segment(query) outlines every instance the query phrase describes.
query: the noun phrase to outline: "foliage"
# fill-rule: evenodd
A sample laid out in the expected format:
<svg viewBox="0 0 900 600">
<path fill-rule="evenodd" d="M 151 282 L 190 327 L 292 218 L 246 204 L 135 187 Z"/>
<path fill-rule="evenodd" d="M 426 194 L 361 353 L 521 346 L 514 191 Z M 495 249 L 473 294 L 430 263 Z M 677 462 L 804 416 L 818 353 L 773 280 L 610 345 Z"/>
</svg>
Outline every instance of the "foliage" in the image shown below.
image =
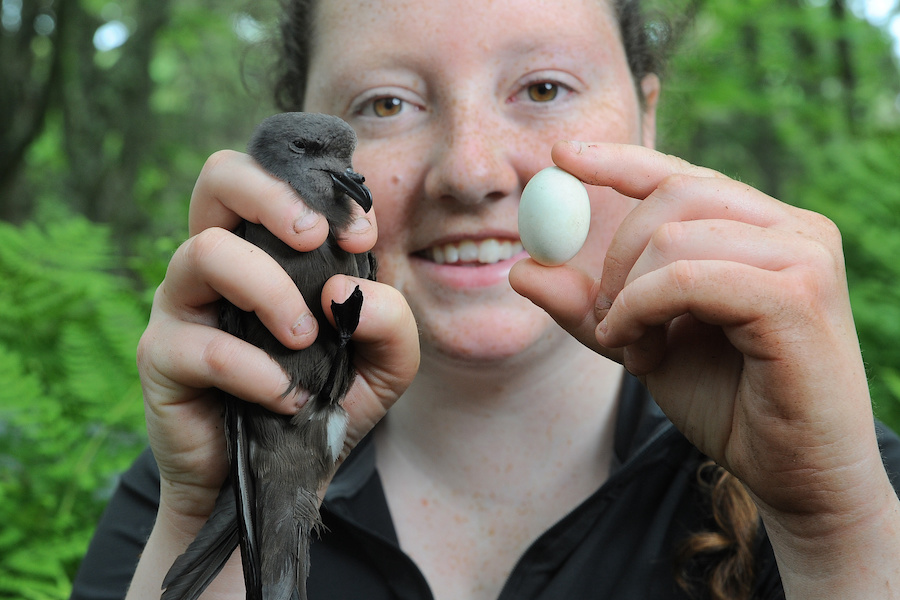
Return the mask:
<svg viewBox="0 0 900 600">
<path fill-rule="evenodd" d="M 69 220 L 43 229 L 31 224 L 18 228 L 0 222 L 0 378 L 0 518 L 5 525 L 0 533 L 0 598 L 60 598 L 68 594 L 70 582 L 115 479 L 147 442 L 142 434 L 143 410 L 134 357 L 136 344 L 146 320 L 147 306 L 139 302 L 129 281 L 110 272 L 117 262 L 108 229 L 73 215 Z"/>
<path fill-rule="evenodd" d="M 264 33 L 278 2 L 264 3 L 269 12 L 244 0 L 186 0 L 178 2 L 155 0 L 51 0 L 22 4 L 22 23 L 15 31 L 0 29 L 0 56 L 16 58 L 0 62 L 0 130 L 6 132 L 0 139 L 0 218 L 16 223 L 54 213 L 60 205 L 110 226 L 119 249 L 131 255 L 161 260 L 184 236 L 186 211 L 192 185 L 207 155 L 220 148 L 242 148 L 256 122 L 272 110 L 262 66 L 269 60 L 264 38 L 258 44 L 244 41 L 235 34 L 236 23 L 253 22 Z M 96 48 L 94 37 L 102 26 L 117 23 L 126 29 L 128 37 L 123 45 L 109 50 Z M 50 19 L 53 28 L 38 35 L 28 22 L 43 17 Z M 169 244 L 157 248 L 159 238 L 169 238 Z"/>
<path fill-rule="evenodd" d="M 247 33 L 260 37 L 278 3 L 265 3 L 262 8 L 243 0 L 46 0 L 41 2 L 5 3 L 0 34 L 0 190 L 0 519 L 0 598 L 64 598 L 118 475 L 146 444 L 141 393 L 134 360 L 136 343 L 146 322 L 151 296 L 175 247 L 184 237 L 190 189 L 206 157 L 217 148 L 242 147 L 255 122 L 271 110 L 264 79 L 254 75 L 267 60 L 265 43 L 250 43 Z M 120 47 L 103 50 L 93 43 L 100 26 L 112 23 L 126 28 L 128 38 Z"/>
</svg>

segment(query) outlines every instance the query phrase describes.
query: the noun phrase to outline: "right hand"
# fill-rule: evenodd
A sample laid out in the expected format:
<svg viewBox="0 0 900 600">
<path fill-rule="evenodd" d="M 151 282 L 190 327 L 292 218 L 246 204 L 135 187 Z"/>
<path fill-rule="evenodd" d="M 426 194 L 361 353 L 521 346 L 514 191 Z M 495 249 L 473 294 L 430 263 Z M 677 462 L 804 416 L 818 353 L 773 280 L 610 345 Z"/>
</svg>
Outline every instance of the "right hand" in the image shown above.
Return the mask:
<svg viewBox="0 0 900 600">
<path fill-rule="evenodd" d="M 289 245 L 304 252 L 322 245 L 329 229 L 324 218 L 308 210 L 290 186 L 274 178 L 244 154 L 224 150 L 211 156 L 203 168 L 192 195 L 189 222 L 191 237 L 175 253 L 154 298 L 149 323 L 139 343 L 137 357 L 144 395 L 149 439 L 161 473 L 161 509 L 171 517 L 188 519 L 180 524 L 187 529 L 199 527 L 211 511 L 228 469 L 219 389 L 282 414 L 294 414 L 305 399 L 302 393 L 282 396 L 290 381 L 277 363 L 262 350 L 218 329 L 218 302 L 223 297 L 244 310 L 253 311 L 285 346 L 297 349 L 308 347 L 316 337 L 317 326 L 305 303 L 343 301 L 358 284 L 365 297 L 359 326 L 354 336 L 357 377 L 343 404 L 351 418 L 342 458 L 368 433 L 411 382 L 419 363 L 418 336 L 414 318 L 402 295 L 391 287 L 363 279 L 335 275 L 326 285 L 321 299 L 304 299 L 284 270 L 270 256 L 230 232 L 242 219 L 262 224 Z M 357 207 L 356 219 L 339 242 L 344 249 L 356 253 L 368 250 L 376 243 L 377 231 L 373 213 L 365 214 Z"/>
</svg>

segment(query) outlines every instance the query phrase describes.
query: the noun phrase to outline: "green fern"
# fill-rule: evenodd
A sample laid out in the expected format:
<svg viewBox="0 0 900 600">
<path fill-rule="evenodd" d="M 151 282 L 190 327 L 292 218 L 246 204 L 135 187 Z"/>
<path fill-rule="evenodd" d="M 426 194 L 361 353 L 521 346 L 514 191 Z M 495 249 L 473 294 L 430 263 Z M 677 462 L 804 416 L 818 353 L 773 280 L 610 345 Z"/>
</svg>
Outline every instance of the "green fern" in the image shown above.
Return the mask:
<svg viewBox="0 0 900 600">
<path fill-rule="evenodd" d="M 42 228 L 32 224 L 16 227 L 0 222 L 0 435 L 0 520 L 5 524 L 0 537 L 0 598 L 66 598 L 75 572 L 116 477 L 145 445 L 142 398 L 133 353 L 146 320 L 147 308 L 126 278 L 114 272 L 120 265 L 106 228 L 75 217 Z"/>
</svg>

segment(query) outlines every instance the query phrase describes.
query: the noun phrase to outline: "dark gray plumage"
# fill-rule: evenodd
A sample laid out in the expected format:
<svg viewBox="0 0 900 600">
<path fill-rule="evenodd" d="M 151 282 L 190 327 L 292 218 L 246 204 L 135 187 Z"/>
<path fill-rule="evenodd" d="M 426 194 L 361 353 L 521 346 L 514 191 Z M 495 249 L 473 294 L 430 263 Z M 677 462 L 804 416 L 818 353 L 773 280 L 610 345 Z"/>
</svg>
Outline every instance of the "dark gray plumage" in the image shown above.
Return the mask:
<svg viewBox="0 0 900 600">
<path fill-rule="evenodd" d="M 331 327 L 321 307 L 321 295 L 325 280 L 338 273 L 374 279 L 374 260 L 370 253 L 351 255 L 337 245 L 335 235 L 349 224 L 353 200 L 369 211 L 372 199 L 362 177 L 351 170 L 351 156 L 357 142 L 354 132 L 344 121 L 332 116 L 308 113 L 283 113 L 263 120 L 249 143 L 248 152 L 264 169 L 290 184 L 309 207 L 325 216 L 331 227 L 326 243 L 312 252 L 300 253 L 286 245 L 260 225 L 244 221 L 236 232 L 272 255 L 292 277 L 319 323 L 318 337 L 311 347 L 297 352 L 283 347 L 253 313 L 244 312 L 224 300 L 220 318 L 221 328 L 266 350 L 291 377 L 289 392 L 298 387 L 311 392 L 309 401 L 295 417 L 285 417 L 225 395 L 226 435 L 231 471 L 209 519 L 185 553 L 177 559 L 164 580 L 162 600 L 195 599 L 214 578 L 240 543 L 248 600 L 306 600 L 310 534 L 320 525 L 317 491 L 333 467 L 343 445 L 347 416 L 340 403 L 355 377 L 350 336 L 357 327 L 363 299 L 358 287 L 346 302 L 330 306 L 338 328 Z"/>
</svg>

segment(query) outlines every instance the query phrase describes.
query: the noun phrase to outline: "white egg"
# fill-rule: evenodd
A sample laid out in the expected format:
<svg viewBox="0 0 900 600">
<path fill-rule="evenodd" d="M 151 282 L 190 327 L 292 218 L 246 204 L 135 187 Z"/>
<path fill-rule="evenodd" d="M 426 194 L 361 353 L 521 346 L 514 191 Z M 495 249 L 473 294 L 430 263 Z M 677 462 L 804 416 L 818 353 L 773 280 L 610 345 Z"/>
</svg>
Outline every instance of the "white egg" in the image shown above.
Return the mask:
<svg viewBox="0 0 900 600">
<path fill-rule="evenodd" d="M 579 179 L 557 167 L 553 166 L 540 171 L 528 182 L 522 193 L 519 207 L 518 220 L 519 235 L 524 248 L 534 260 L 545 266 L 556 266 L 565 263 L 577 254 L 587 238 L 590 224 L 590 203 L 586 188 Z"/>
</svg>

